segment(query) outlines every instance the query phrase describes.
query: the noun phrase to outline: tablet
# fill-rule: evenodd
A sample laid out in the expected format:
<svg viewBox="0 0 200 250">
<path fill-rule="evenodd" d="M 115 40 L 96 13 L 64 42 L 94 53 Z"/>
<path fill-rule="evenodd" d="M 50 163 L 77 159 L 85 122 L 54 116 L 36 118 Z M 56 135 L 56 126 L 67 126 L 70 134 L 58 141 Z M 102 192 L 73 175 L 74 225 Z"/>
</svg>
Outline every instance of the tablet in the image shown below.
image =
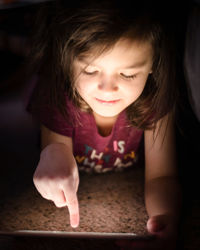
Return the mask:
<svg viewBox="0 0 200 250">
<path fill-rule="evenodd" d="M 29 236 L 34 237 L 32 236 L 39 237 L 55 237 L 74 238 L 83 238 L 102 239 L 123 239 L 142 240 L 150 240 L 154 238 L 154 236 L 150 234 L 142 235 L 137 234 L 133 233 L 116 233 L 96 232 L 73 232 L 53 231 L 48 231 L 30 230 L 19 230 L 15 231 L 9 232 L 4 231 L 0 231 L 0 236 Z"/>
</svg>

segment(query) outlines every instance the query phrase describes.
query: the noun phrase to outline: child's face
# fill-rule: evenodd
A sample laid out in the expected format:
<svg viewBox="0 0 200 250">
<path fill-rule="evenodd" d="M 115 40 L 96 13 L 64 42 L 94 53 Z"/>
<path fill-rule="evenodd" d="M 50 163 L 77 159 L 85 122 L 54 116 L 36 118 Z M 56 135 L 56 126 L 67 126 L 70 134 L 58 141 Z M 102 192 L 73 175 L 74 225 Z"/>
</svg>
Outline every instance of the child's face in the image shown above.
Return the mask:
<svg viewBox="0 0 200 250">
<path fill-rule="evenodd" d="M 152 68 L 152 61 L 153 53 L 151 44 L 147 43 L 131 42 L 127 40 L 120 40 L 112 49 L 104 53 L 92 61 L 89 56 L 82 60 L 75 60 L 74 65 L 75 86 L 79 94 L 95 113 L 104 117 L 112 117 L 116 116 L 136 100 L 141 94 L 145 86 L 146 81 Z"/>
</svg>

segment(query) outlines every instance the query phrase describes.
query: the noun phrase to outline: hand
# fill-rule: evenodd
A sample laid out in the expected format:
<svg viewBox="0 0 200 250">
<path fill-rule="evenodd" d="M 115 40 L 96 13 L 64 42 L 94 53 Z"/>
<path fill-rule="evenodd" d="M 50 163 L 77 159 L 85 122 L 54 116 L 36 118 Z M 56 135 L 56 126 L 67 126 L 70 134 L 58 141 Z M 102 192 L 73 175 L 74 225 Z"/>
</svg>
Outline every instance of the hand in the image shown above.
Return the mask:
<svg viewBox="0 0 200 250">
<path fill-rule="evenodd" d="M 178 226 L 177 219 L 172 216 L 168 215 L 157 215 L 159 216 L 154 216 L 150 218 L 147 222 L 147 228 L 148 232 L 154 236 L 156 236 L 154 238 L 147 240 L 141 241 L 143 240 L 130 240 L 124 241 L 126 240 L 120 240 L 116 242 L 117 245 L 121 247 L 121 249 L 129 249 L 140 250 L 144 249 L 146 250 L 150 249 L 165 250 L 174 250 L 176 249 L 176 245 L 178 230 Z"/>
<path fill-rule="evenodd" d="M 57 207 L 62 207 L 67 206 L 69 211 L 70 219 L 70 223 L 72 227 L 77 227 L 79 224 L 79 208 L 77 196 L 77 192 L 79 183 L 79 178 L 77 165 L 73 155 L 70 149 L 65 144 L 57 143 L 48 145 L 41 153 L 40 160 L 33 177 L 33 181 L 35 186 L 39 192 L 45 199 L 52 200 Z"/>
</svg>

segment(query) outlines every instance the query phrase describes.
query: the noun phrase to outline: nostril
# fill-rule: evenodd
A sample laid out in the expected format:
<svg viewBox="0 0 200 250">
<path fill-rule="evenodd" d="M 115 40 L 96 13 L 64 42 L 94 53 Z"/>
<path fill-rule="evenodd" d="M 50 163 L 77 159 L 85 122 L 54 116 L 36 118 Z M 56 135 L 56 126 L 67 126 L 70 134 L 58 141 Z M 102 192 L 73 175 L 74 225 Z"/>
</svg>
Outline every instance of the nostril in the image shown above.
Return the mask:
<svg viewBox="0 0 200 250">
<path fill-rule="evenodd" d="M 116 91 L 118 90 L 118 86 L 114 83 L 100 83 L 98 86 L 98 87 L 100 90 L 109 92 Z"/>
<path fill-rule="evenodd" d="M 113 90 L 116 91 L 118 90 L 118 86 L 114 86 Z"/>
</svg>

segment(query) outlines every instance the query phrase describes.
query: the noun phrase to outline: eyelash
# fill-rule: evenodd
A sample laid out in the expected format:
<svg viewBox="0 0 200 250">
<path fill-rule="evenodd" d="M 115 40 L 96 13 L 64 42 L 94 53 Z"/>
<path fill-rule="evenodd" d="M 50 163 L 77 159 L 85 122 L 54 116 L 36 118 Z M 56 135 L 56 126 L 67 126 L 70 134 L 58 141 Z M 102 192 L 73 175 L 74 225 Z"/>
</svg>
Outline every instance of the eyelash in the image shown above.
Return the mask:
<svg viewBox="0 0 200 250">
<path fill-rule="evenodd" d="M 132 75 L 125 75 L 121 73 L 120 75 L 124 78 L 127 79 L 135 79 L 136 78 L 136 74 Z M 85 71 L 83 71 L 84 74 L 89 75 L 95 75 L 98 71 L 89 72 Z"/>
<path fill-rule="evenodd" d="M 132 79 L 136 78 L 136 74 L 132 75 L 125 75 L 121 73 L 120 75 L 124 78 L 128 79 Z"/>
<path fill-rule="evenodd" d="M 91 72 L 83 71 L 84 74 L 89 75 L 95 75 L 93 74 L 97 73 L 97 71 Z"/>
</svg>

